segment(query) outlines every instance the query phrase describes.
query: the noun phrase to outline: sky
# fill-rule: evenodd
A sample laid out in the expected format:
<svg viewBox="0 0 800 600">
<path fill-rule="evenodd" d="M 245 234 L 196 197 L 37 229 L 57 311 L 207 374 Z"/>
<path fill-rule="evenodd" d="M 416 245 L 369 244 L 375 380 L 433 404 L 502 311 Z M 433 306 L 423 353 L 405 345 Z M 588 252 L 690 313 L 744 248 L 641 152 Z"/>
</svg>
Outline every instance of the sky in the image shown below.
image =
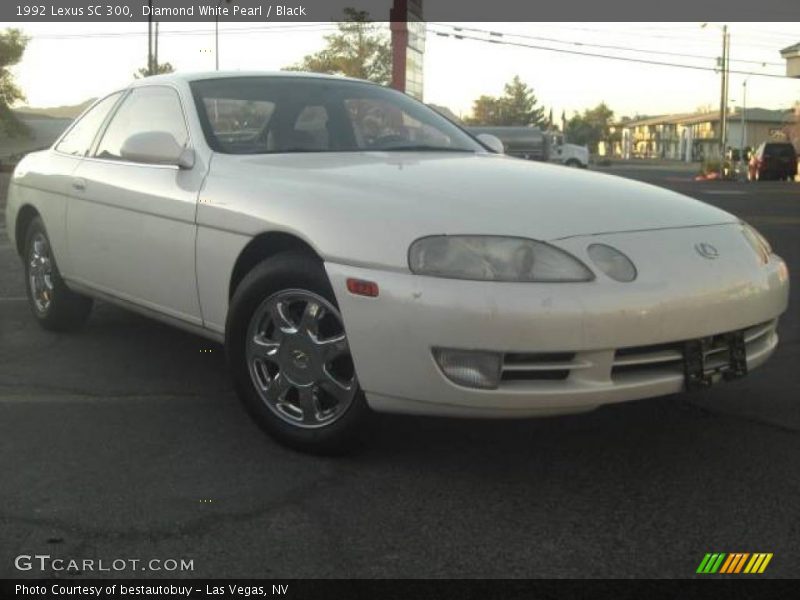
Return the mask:
<svg viewBox="0 0 800 600">
<path fill-rule="evenodd" d="M 509 43 L 548 47 L 569 51 L 714 68 L 721 49 L 722 24 L 680 23 L 429 23 L 424 66 L 425 102 L 447 106 L 458 115 L 468 116 L 473 100 L 482 94 L 500 95 L 506 82 L 517 74 L 534 89 L 538 102 L 557 117 L 564 111 L 569 115 L 605 101 L 618 117 L 690 112 L 704 106 L 718 108 L 720 99 L 720 75 L 712 70 L 700 70 L 616 60 L 516 46 Z M 75 104 L 125 85 L 147 61 L 147 23 L 0 23 L 0 28 L 19 26 L 31 39 L 22 61 L 12 70 L 30 105 L 39 107 Z M 800 79 L 762 76 L 768 74 L 783 76 L 786 70 L 779 50 L 800 41 L 800 23 L 731 23 L 731 69 L 755 74 L 731 74 L 729 98 L 732 106 L 741 106 L 745 78 L 747 107 L 786 108 L 800 100 Z M 278 70 L 323 47 L 323 36 L 336 29 L 332 23 L 275 23 L 220 23 L 220 69 Z M 214 23 L 164 23 L 160 26 L 159 59 L 183 71 L 214 70 Z M 470 38 L 501 40 L 503 44 L 492 44 Z"/>
</svg>

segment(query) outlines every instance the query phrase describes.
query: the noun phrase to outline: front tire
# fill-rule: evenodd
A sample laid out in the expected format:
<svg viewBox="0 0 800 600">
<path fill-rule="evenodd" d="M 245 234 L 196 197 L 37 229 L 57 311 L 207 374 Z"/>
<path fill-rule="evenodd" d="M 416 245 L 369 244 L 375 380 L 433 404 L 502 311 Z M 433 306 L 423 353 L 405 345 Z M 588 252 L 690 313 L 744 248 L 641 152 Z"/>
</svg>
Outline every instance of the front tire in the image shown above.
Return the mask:
<svg viewBox="0 0 800 600">
<path fill-rule="evenodd" d="M 53 331 L 72 331 L 83 325 L 89 316 L 93 303 L 91 299 L 71 291 L 64 282 L 58 269 L 49 238 L 41 218 L 37 216 L 31 222 L 26 232 L 24 260 L 27 294 L 31 310 L 38 323 L 45 329 Z"/>
<path fill-rule="evenodd" d="M 250 414 L 278 442 L 298 450 L 318 454 L 337 454 L 352 448 L 358 440 L 369 411 L 356 377 L 342 318 L 332 289 L 320 261 L 302 253 L 288 250 L 258 264 L 238 285 L 231 301 L 226 327 L 226 350 L 229 368 L 237 393 Z"/>
</svg>

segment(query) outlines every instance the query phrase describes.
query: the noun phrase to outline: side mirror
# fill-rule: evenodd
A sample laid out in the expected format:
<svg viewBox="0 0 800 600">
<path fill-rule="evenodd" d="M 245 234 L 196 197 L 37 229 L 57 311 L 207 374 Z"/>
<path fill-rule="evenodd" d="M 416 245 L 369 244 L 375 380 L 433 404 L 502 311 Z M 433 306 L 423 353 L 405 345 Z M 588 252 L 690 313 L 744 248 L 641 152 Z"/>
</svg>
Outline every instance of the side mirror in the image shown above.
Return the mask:
<svg viewBox="0 0 800 600">
<path fill-rule="evenodd" d="M 151 164 L 173 165 L 183 168 L 191 168 L 194 164 L 195 157 L 192 149 L 181 146 L 171 133 L 160 131 L 148 131 L 131 135 L 123 143 L 120 152 L 122 158 L 130 161 Z"/>
<path fill-rule="evenodd" d="M 493 135 L 485 133 L 482 133 L 477 136 L 477 139 L 495 153 L 502 154 L 506 151 L 505 150 L 503 143 L 500 139 Z"/>
</svg>

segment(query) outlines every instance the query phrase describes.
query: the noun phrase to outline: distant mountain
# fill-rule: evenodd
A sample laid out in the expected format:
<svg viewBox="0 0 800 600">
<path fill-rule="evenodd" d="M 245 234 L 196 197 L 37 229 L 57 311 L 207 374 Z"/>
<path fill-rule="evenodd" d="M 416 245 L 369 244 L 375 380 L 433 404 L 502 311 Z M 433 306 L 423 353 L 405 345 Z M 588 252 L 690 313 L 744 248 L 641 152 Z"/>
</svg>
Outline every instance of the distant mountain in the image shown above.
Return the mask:
<svg viewBox="0 0 800 600">
<path fill-rule="evenodd" d="M 79 115 L 91 104 L 97 99 L 91 98 L 79 104 L 44 108 L 32 107 L 23 106 L 13 110 L 17 115 L 24 118 L 41 118 L 74 119 Z"/>
</svg>

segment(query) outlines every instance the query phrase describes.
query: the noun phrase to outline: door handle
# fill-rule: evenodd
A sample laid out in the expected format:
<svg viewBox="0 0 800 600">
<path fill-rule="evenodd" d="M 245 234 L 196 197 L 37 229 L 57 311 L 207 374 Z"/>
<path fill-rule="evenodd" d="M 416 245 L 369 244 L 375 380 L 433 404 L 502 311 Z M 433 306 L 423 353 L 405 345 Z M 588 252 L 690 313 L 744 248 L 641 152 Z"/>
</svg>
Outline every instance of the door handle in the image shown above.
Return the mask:
<svg viewBox="0 0 800 600">
<path fill-rule="evenodd" d="M 72 186 L 74 190 L 81 191 L 85 191 L 86 187 L 86 180 L 82 178 L 74 178 L 72 182 Z"/>
</svg>

